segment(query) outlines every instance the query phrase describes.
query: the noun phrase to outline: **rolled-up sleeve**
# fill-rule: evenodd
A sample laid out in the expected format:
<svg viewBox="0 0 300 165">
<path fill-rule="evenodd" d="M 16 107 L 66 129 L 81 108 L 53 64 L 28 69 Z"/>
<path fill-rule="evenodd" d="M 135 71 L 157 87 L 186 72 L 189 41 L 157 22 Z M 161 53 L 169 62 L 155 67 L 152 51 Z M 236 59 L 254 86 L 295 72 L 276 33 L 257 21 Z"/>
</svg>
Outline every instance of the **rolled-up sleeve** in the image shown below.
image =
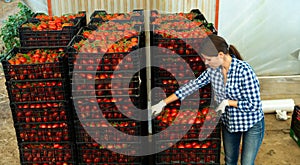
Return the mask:
<svg viewBox="0 0 300 165">
<path fill-rule="evenodd" d="M 252 69 L 252 68 L 248 67 L 250 68 L 244 68 L 243 71 L 243 75 L 244 75 L 242 79 L 243 90 L 242 94 L 243 96 L 243 100 L 238 100 L 238 107 L 240 110 L 245 112 L 250 111 L 256 111 L 262 108 L 262 106 L 260 96 L 260 87 L 259 82 L 255 74 Z"/>
</svg>

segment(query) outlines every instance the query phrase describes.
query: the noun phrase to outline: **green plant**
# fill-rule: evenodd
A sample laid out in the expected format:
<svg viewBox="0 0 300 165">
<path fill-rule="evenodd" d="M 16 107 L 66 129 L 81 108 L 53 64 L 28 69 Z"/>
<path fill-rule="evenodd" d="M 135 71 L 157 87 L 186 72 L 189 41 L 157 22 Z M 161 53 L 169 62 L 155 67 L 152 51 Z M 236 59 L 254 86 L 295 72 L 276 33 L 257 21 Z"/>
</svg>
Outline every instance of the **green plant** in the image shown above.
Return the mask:
<svg viewBox="0 0 300 165">
<path fill-rule="evenodd" d="M 16 14 L 8 16 L 8 19 L 3 22 L 3 26 L 2 27 L 0 30 L 0 38 L 4 43 L 5 48 L 3 53 L 5 53 L 12 49 L 15 46 L 20 46 L 20 44 L 18 28 L 23 22 L 32 17 L 34 13 L 33 12 L 30 8 L 21 2 L 18 3 L 19 12 Z M 0 54 L 0 56 L 3 56 L 3 54 Z"/>
</svg>

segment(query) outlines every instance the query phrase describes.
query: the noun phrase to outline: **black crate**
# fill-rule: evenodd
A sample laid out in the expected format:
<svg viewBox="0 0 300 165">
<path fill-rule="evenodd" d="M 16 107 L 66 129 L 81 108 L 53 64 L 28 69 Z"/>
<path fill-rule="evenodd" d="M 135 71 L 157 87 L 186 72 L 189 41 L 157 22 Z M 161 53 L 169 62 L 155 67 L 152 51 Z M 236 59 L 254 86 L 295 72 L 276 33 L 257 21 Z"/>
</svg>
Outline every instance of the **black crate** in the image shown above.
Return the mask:
<svg viewBox="0 0 300 165">
<path fill-rule="evenodd" d="M 139 21 L 144 22 L 143 11 L 139 10 L 134 10 L 133 12 L 129 13 L 118 13 L 110 14 L 108 13 L 104 10 L 96 10 L 91 14 L 90 19 L 91 20 L 96 18 L 96 19 L 100 18 L 104 21 L 106 22 L 109 21 L 129 22 L 130 21 Z"/>
<path fill-rule="evenodd" d="M 126 137 L 121 135 L 124 134 L 136 136 L 141 136 L 141 122 L 139 121 L 131 120 L 124 118 L 121 119 L 88 119 L 79 121 L 75 121 L 75 130 L 76 142 L 85 143 L 97 142 L 112 143 L 124 142 L 132 144 L 141 144 L 141 142 L 139 141 L 135 141 L 135 139 L 131 136 Z M 112 126 L 113 128 L 117 130 L 112 131 L 112 130 L 108 128 L 108 126 Z"/>
<path fill-rule="evenodd" d="M 25 165 L 38 164 L 61 164 L 76 165 L 75 153 L 76 153 L 74 144 L 70 142 L 48 143 L 42 143 L 38 142 L 40 143 L 22 143 L 18 144 L 19 148 L 20 159 L 20 163 Z"/>
<path fill-rule="evenodd" d="M 145 14 L 144 13 L 144 9 L 133 9 L 133 11 L 131 12 L 135 13 L 139 13 L 141 15 Z"/>
<path fill-rule="evenodd" d="M 220 139 L 221 137 L 220 127 L 220 123 L 216 122 L 214 127 L 213 124 L 214 123 L 204 124 L 205 120 L 205 117 L 197 117 L 194 122 L 194 124 L 190 125 L 190 127 L 182 137 L 178 137 L 181 135 L 179 133 L 185 130 L 188 125 L 187 124 L 173 124 L 173 126 L 172 130 L 168 130 L 168 132 L 160 132 L 166 129 L 168 127 L 165 127 L 164 123 L 158 122 L 159 121 L 154 121 L 154 131 L 155 133 L 159 133 L 159 135 L 156 140 L 158 144 L 170 141 L 176 139 L 180 139 L 181 142 L 186 142 L 193 141 L 201 139 L 201 140 L 206 139 L 204 140 Z"/>
<path fill-rule="evenodd" d="M 93 18 L 89 21 L 91 22 L 88 22 L 87 27 L 91 27 L 96 28 L 98 26 L 102 26 L 100 25 L 106 22 L 100 17 L 98 18 Z"/>
<path fill-rule="evenodd" d="M 137 114 L 130 112 L 131 109 L 136 109 L 136 107 L 140 107 L 144 104 L 139 97 L 125 98 L 127 97 L 121 98 L 123 97 L 109 97 L 111 96 L 98 98 L 83 96 L 85 97 L 78 98 L 80 97 L 73 98 L 73 105 L 74 117 L 75 119 L 88 120 L 97 120 L 102 118 L 106 118 L 107 120 L 114 121 L 120 121 L 125 120 L 123 121 L 128 121 L 128 120 L 133 122 L 135 120 L 130 120 L 130 118 L 138 118 Z M 125 111 L 126 113 L 125 115 L 119 110 Z"/>
<path fill-rule="evenodd" d="M 294 110 L 292 115 L 291 126 L 292 131 L 293 129 L 293 134 L 298 137 L 300 137 L 300 108 L 297 104 L 294 108 Z"/>
<path fill-rule="evenodd" d="M 73 13 L 66 14 L 63 14 L 63 16 L 69 17 L 67 16 L 72 15 L 72 20 L 74 15 L 75 16 L 75 20 L 78 20 L 79 19 L 81 23 L 81 27 L 83 27 L 87 25 L 86 18 L 86 11 L 79 11 L 76 15 L 75 13 L 71 14 Z M 48 16 L 47 15 L 46 13 L 35 13 L 32 17 L 32 19 L 36 19 L 39 20 L 37 17 L 40 15 L 44 15 Z"/>
<path fill-rule="evenodd" d="M 211 23 L 207 23 L 203 25 L 208 29 L 209 29 L 210 32 L 217 35 L 218 34 L 217 29 L 215 29 L 214 25 Z"/>
<path fill-rule="evenodd" d="M 68 121 L 62 122 L 57 121 L 51 122 L 42 122 L 43 118 L 40 118 L 41 122 L 35 121 L 37 122 L 25 123 L 26 122 L 15 123 L 14 125 L 16 132 L 18 143 L 27 142 L 66 142 L 73 141 L 75 140 L 74 136 L 73 127 L 73 123 L 67 122 Z M 56 114 L 59 115 L 59 113 Z"/>
<path fill-rule="evenodd" d="M 75 77 L 84 79 L 89 80 L 102 80 L 115 78 L 120 79 L 125 79 L 132 78 L 136 73 L 139 69 L 140 63 L 141 62 L 138 51 L 138 45 L 125 52 L 110 52 L 106 48 L 103 52 L 101 51 L 95 50 L 95 52 L 89 52 L 84 49 L 80 50 L 84 52 L 80 52 L 73 48 L 69 47 L 68 52 L 69 73 L 71 78 Z M 73 45 L 74 48 L 78 45 L 74 43 L 82 43 L 79 41 L 88 42 L 81 36 L 77 36 L 73 38 L 73 39 L 70 45 Z M 138 41 L 139 39 L 138 35 L 137 37 Z"/>
<path fill-rule="evenodd" d="M 127 78 L 129 79 L 124 78 L 116 80 L 115 79 L 113 83 L 110 79 L 100 80 L 95 80 L 94 82 L 90 82 L 79 79 L 74 78 L 74 79 L 71 84 L 72 90 L 72 95 L 73 97 L 84 96 L 89 97 L 94 95 L 98 97 L 120 97 L 125 96 L 136 97 L 140 96 L 140 90 L 141 92 L 139 77 L 135 76 L 131 77 L 133 78 Z"/>
<path fill-rule="evenodd" d="M 290 137 L 295 140 L 295 141 L 298 145 L 300 148 L 300 137 L 296 135 L 294 130 L 292 129 L 290 129 Z"/>
<path fill-rule="evenodd" d="M 97 18 L 101 18 L 100 14 L 101 15 L 103 15 L 103 16 L 107 15 L 107 12 L 104 10 L 96 10 L 91 14 L 90 19 Z M 97 16 L 98 14 L 99 16 L 100 17 Z"/>
<path fill-rule="evenodd" d="M 72 54 L 76 56 L 74 56 L 70 55 L 69 60 L 69 65 L 70 67 L 75 69 L 76 72 L 81 73 L 79 72 L 86 73 L 92 73 L 96 71 L 100 74 L 101 73 L 105 72 L 106 73 L 112 73 L 116 70 L 118 73 L 122 73 L 124 69 L 125 70 L 132 73 L 134 71 L 141 65 L 140 62 L 140 58 L 139 58 L 137 53 L 133 54 L 133 53 L 129 54 L 129 52 L 119 53 L 107 53 L 102 56 L 102 58 L 97 58 L 97 55 L 95 58 L 95 54 L 86 53 L 82 53 L 80 52 L 76 54 Z M 119 77 L 117 74 L 114 76 Z"/>
<path fill-rule="evenodd" d="M 13 80 L 25 80 L 48 79 L 56 79 L 63 78 L 67 79 L 68 77 L 68 72 L 67 59 L 65 53 L 65 47 L 61 48 L 57 47 L 45 47 L 33 48 L 35 47 L 27 48 L 20 48 L 14 47 L 13 49 L 8 52 L 2 60 L 1 60 L 6 80 L 8 81 Z M 19 53 L 26 54 L 31 51 L 35 51 L 37 50 L 47 50 L 58 51 L 57 56 L 54 60 L 50 62 L 33 63 L 15 64 L 13 61 L 12 63 L 9 61 Z"/>
<path fill-rule="evenodd" d="M 196 141 L 184 142 L 180 141 L 171 147 L 155 155 L 155 164 L 159 165 L 159 164 L 163 165 L 172 164 L 187 164 L 196 165 L 200 164 L 207 165 L 205 164 L 215 165 L 219 165 L 220 163 L 220 150 L 221 144 L 220 139 L 215 139 L 217 140 Z"/>
<path fill-rule="evenodd" d="M 42 79 L 31 81 L 23 80 L 25 81 L 19 80 L 14 80 L 6 82 L 7 90 L 9 97 L 11 102 L 25 102 L 44 101 L 62 101 L 69 100 L 69 95 L 70 97 L 68 85 L 69 83 L 67 80 L 63 79 L 46 79 L 48 80 Z"/>
<path fill-rule="evenodd" d="M 82 23 L 80 22 L 84 19 L 74 19 L 76 20 L 71 20 L 75 23 L 74 24 L 73 26 L 65 26 L 60 30 L 45 30 L 43 31 L 33 30 L 29 27 L 24 27 L 21 25 L 18 30 L 19 30 L 20 43 L 22 47 L 46 46 L 67 46 L 68 44 L 71 40 L 74 35 L 78 32 L 81 27 Z M 36 24 L 40 23 L 40 20 L 36 19 L 30 19 L 32 20 L 28 20 L 22 24 L 33 23 L 31 24 Z"/>
<path fill-rule="evenodd" d="M 162 34 L 157 34 L 155 33 L 153 37 L 153 46 L 157 46 L 163 50 L 156 50 L 159 57 L 160 56 L 172 55 L 176 54 L 181 57 L 183 58 L 190 57 L 200 57 L 197 52 L 200 48 L 199 49 L 201 43 L 203 39 L 201 38 L 166 38 L 161 35 Z M 170 50 L 165 50 L 162 48 L 168 49 Z M 201 59 L 198 59 L 198 61 L 201 61 Z"/>
<path fill-rule="evenodd" d="M 39 123 L 56 122 L 64 122 L 71 123 L 73 114 L 71 114 L 72 112 L 70 108 L 70 102 L 64 101 L 48 101 L 40 102 L 42 101 L 38 101 L 36 102 L 26 102 L 20 103 L 12 102 L 10 105 L 14 121 L 15 124 L 24 123 L 33 124 L 37 122 Z"/>
<path fill-rule="evenodd" d="M 198 9 L 193 9 L 189 12 L 191 13 L 202 14 L 200 10 Z"/>
<path fill-rule="evenodd" d="M 78 14 L 83 14 L 83 16 L 76 16 L 75 20 L 76 19 L 79 19 L 81 24 L 81 27 L 83 27 L 87 25 L 86 11 L 79 11 Z"/>
<path fill-rule="evenodd" d="M 68 46 L 70 46 L 70 44 L 74 44 L 73 41 L 74 39 L 73 38 L 75 37 L 76 38 L 76 36 L 81 36 L 83 36 L 83 33 L 86 31 L 93 31 L 97 30 L 97 27 L 96 26 L 92 26 L 88 25 L 88 26 L 81 27 L 76 35 L 73 37 L 71 41 Z M 97 22 L 98 24 L 98 21 Z"/>
<path fill-rule="evenodd" d="M 191 12 L 187 13 L 179 12 L 181 13 L 174 13 L 170 14 L 160 13 L 158 11 L 154 10 L 151 11 L 150 22 L 154 24 L 161 23 L 171 22 L 178 21 L 182 21 L 191 22 L 195 21 L 205 23 L 207 23 L 207 21 L 204 15 L 198 10 L 198 12 L 195 8 L 195 10 L 191 10 Z"/>
<path fill-rule="evenodd" d="M 174 28 L 165 27 L 160 25 L 151 25 L 150 28 L 153 33 L 153 39 L 156 40 L 156 39 L 165 41 L 163 42 L 167 44 L 168 44 L 167 42 L 171 43 L 170 44 L 175 44 L 173 43 L 169 42 L 170 41 L 174 40 L 178 42 L 176 44 L 184 42 L 191 44 L 196 43 L 192 46 L 196 47 L 197 45 L 198 47 L 200 46 L 195 44 L 200 44 L 203 39 L 204 38 L 205 38 L 207 34 L 212 34 L 212 33 L 205 25 L 207 24 L 201 24 L 201 25 L 193 27 L 194 28 L 181 28 L 178 26 L 173 25 Z M 177 41 L 179 40 L 183 40 L 181 41 Z"/>
<path fill-rule="evenodd" d="M 112 14 L 108 13 L 104 10 L 96 10 L 91 14 L 90 19 L 91 20 L 95 18 L 100 18 L 104 21 L 107 22 L 105 21 L 117 20 L 115 19 L 122 21 L 130 21 L 131 17 L 131 15 L 127 13 L 114 13 Z"/>
<path fill-rule="evenodd" d="M 96 164 L 100 165 L 109 164 L 114 164 L 135 165 L 143 165 L 143 161 L 144 157 L 140 156 L 130 156 L 130 151 L 128 151 L 128 154 L 120 154 L 112 151 L 108 149 L 103 145 L 96 143 L 77 143 L 77 145 L 78 153 L 77 151 L 78 163 L 79 165 L 90 164 Z M 119 145 L 120 144 L 107 144 L 108 148 L 110 146 Z"/>
<path fill-rule="evenodd" d="M 132 17 L 133 20 L 131 21 L 113 20 L 112 20 L 108 22 L 103 21 L 101 18 L 94 18 L 90 20 L 87 27 L 98 31 L 122 31 L 135 30 L 139 32 L 143 31 L 144 29 L 144 25 L 143 20 L 141 21 L 139 17 Z"/>
<path fill-rule="evenodd" d="M 97 32 L 94 27 L 84 27 L 83 29 L 82 27 L 78 34 L 82 34 L 82 35 L 77 35 L 73 37 L 73 38 L 68 45 L 68 47 L 72 47 L 75 48 L 76 51 L 80 51 L 81 53 L 98 54 L 115 53 L 127 53 L 134 50 L 138 49 L 139 42 L 141 42 L 140 35 L 140 31 L 136 31 L 137 33 L 137 35 L 124 36 L 123 38 L 117 38 L 114 40 L 107 43 L 109 43 L 108 47 L 98 47 L 97 42 L 101 41 L 102 40 L 106 38 L 101 38 L 101 36 L 104 36 L 103 33 L 107 33 L 108 36 L 110 32 L 111 33 L 114 31 L 107 31 Z M 136 45 L 135 45 L 131 47 L 127 50 L 119 51 L 114 51 L 112 52 L 108 49 L 112 48 L 113 44 L 118 44 L 118 42 L 130 41 L 132 40 L 136 40 L 138 43 L 137 47 Z M 94 32 L 95 30 L 96 34 L 93 34 L 93 39 L 83 36 L 83 32 L 86 30 L 87 31 L 92 31 L 90 32 L 91 34 L 93 30 Z M 78 48 L 83 48 L 81 47 L 85 45 L 86 46 L 94 46 L 91 48 L 95 48 L 97 49 L 86 48 L 81 50 Z M 121 33 L 124 31 L 120 31 Z"/>
<path fill-rule="evenodd" d="M 220 130 L 219 117 L 215 111 L 213 106 L 210 105 L 211 99 L 207 99 L 205 104 L 198 103 L 197 100 L 188 100 L 189 98 L 184 99 L 189 102 L 184 103 L 193 106 L 190 108 L 181 108 L 181 102 L 174 102 L 173 104 L 167 105 L 159 115 L 154 118 L 152 122 L 153 132 L 158 133 L 165 130 L 170 126 L 174 126 L 171 132 L 174 136 L 178 135 L 178 132 L 186 132 L 183 138 L 185 140 L 191 140 L 196 138 L 201 139 L 210 137 L 211 138 L 220 138 Z M 162 139 L 167 140 L 171 135 L 166 135 L 162 134 Z M 191 109 L 194 107 L 195 108 L 199 107 L 199 109 Z M 188 126 L 189 130 L 186 130 Z"/>
</svg>

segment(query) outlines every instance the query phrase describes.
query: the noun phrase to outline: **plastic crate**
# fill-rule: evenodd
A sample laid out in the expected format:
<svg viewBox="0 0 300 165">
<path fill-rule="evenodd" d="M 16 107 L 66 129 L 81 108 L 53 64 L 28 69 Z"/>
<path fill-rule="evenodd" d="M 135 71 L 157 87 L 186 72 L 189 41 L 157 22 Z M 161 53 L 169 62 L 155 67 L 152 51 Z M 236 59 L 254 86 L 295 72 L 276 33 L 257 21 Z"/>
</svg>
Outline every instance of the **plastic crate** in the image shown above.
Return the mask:
<svg viewBox="0 0 300 165">
<path fill-rule="evenodd" d="M 11 102 L 24 102 L 45 101 L 62 101 L 69 100 L 69 95 L 70 97 L 68 86 L 68 81 L 63 79 L 49 79 L 47 80 L 43 79 L 39 79 L 41 80 L 29 81 L 25 81 L 27 80 L 22 81 L 18 80 L 14 81 L 14 80 L 6 82 L 7 90 L 9 97 Z"/>
<path fill-rule="evenodd" d="M 74 118 L 77 120 L 77 119 L 86 120 L 98 120 L 102 118 L 106 118 L 107 120 L 114 121 L 112 120 L 120 121 L 124 120 L 125 121 L 133 121 L 135 120 L 130 120 L 130 118 L 138 118 L 137 114 L 135 114 L 129 111 L 129 110 L 134 109 L 137 107 L 141 107 L 143 103 L 140 99 L 139 97 L 125 98 L 127 99 L 119 97 L 114 98 L 109 96 L 107 97 L 96 98 L 92 97 L 85 97 L 77 98 L 79 97 L 74 97 L 72 101 L 73 101 Z M 120 110 L 127 112 L 125 116 L 122 112 L 121 114 Z M 100 110 L 102 114 L 98 114 L 100 113 Z M 102 116 L 99 115 L 104 115 Z"/>
<path fill-rule="evenodd" d="M 135 13 L 139 13 L 141 15 L 145 14 L 144 13 L 144 9 L 133 9 L 133 11 L 131 12 Z"/>
<path fill-rule="evenodd" d="M 178 133 L 183 131 L 186 132 L 184 138 L 186 140 L 190 140 L 194 138 L 208 138 L 203 136 L 208 136 L 212 138 L 220 138 L 220 132 L 219 119 L 214 109 L 209 107 L 209 104 L 205 105 L 200 105 L 195 101 L 190 100 L 190 102 L 184 104 L 192 105 L 192 107 L 185 109 L 180 109 L 181 103 L 175 103 L 171 105 L 166 106 L 162 112 L 157 116 L 153 120 L 153 132 L 158 133 L 166 129 L 171 125 L 173 129 L 171 131 L 174 136 Z M 199 110 L 193 109 L 192 110 L 193 106 L 195 108 L 199 107 Z M 161 137 L 167 140 L 168 136 L 164 137 Z M 189 126 L 189 130 L 187 130 L 187 126 Z M 190 117 L 192 115 L 195 117 Z"/>
<path fill-rule="evenodd" d="M 74 144 L 70 142 L 50 143 L 42 143 L 38 142 L 40 143 L 20 143 L 19 145 L 20 163 L 25 165 L 40 164 L 61 164 L 76 165 L 75 153 L 76 153 Z"/>
<path fill-rule="evenodd" d="M 73 123 L 55 121 L 49 122 L 42 122 L 43 118 L 38 118 L 41 122 L 35 121 L 37 122 L 25 123 L 15 123 L 14 126 L 16 131 L 17 139 L 19 143 L 26 142 L 66 142 L 73 141 L 74 139 L 73 127 Z M 59 113 L 56 114 L 59 115 Z"/>
<path fill-rule="evenodd" d="M 115 20 L 117 19 L 123 21 L 130 21 L 131 17 L 129 14 L 125 13 L 114 13 L 112 14 L 108 13 L 104 10 L 96 10 L 91 14 L 90 19 L 91 20 L 95 18 L 100 18 L 104 21 L 106 22 L 107 21 Z"/>
<path fill-rule="evenodd" d="M 79 165 L 92 164 L 102 165 L 107 164 L 114 164 L 135 165 L 144 165 L 143 160 L 144 157 L 133 156 L 129 156 L 130 152 L 129 150 L 127 155 L 117 153 L 109 150 L 105 148 L 100 144 L 96 143 L 77 143 L 77 150 L 78 163 Z"/>
<path fill-rule="evenodd" d="M 191 13 L 202 14 L 200 10 L 198 9 L 193 9 L 190 11 Z"/>
<path fill-rule="evenodd" d="M 131 137 L 119 136 L 119 133 L 124 134 L 136 136 L 141 136 L 141 122 L 127 119 L 123 118 L 124 119 L 107 119 L 107 121 L 101 119 L 95 120 L 97 119 L 88 119 L 79 121 L 75 121 L 75 130 L 76 142 L 85 143 L 99 142 L 110 143 L 115 143 L 122 142 L 130 144 L 141 144 L 141 142 L 139 141 L 135 141 L 135 139 Z M 107 127 L 109 126 L 113 126 L 116 132 L 112 131 Z"/>
<path fill-rule="evenodd" d="M 86 18 L 86 11 L 79 11 L 77 14 L 73 13 L 74 14 L 70 13 L 68 14 L 64 14 L 62 15 L 68 17 L 70 15 L 74 15 L 76 17 L 75 20 L 80 20 L 81 24 L 81 27 L 83 27 L 87 25 Z M 32 19 L 39 19 L 35 17 L 38 17 L 36 16 L 42 15 L 46 15 L 47 17 L 47 14 L 45 13 L 35 13 L 32 17 Z M 82 16 L 78 14 L 83 14 L 83 16 Z"/>
<path fill-rule="evenodd" d="M 68 78 L 68 72 L 67 59 L 65 53 L 65 46 L 64 48 L 52 47 L 45 47 L 33 48 L 35 47 L 27 48 L 19 48 L 15 47 L 7 53 L 1 60 L 6 80 L 8 81 L 13 80 L 26 80 L 47 79 L 51 79 Z M 38 50 L 46 50 L 59 51 L 56 53 L 63 53 L 63 55 L 59 55 L 54 59 L 57 59 L 57 61 L 48 62 L 36 63 L 15 64 L 11 64 L 10 61 L 18 53 L 26 54 L 31 51 L 35 51 Z"/>
<path fill-rule="evenodd" d="M 118 13 L 110 14 L 108 13 L 104 10 L 96 10 L 91 14 L 90 19 L 91 20 L 96 18 L 96 19 L 100 18 L 104 21 L 106 22 L 109 21 L 120 21 L 124 22 L 133 21 L 139 21 L 144 22 L 143 11 L 139 10 L 135 10 L 131 13 Z"/>
<path fill-rule="evenodd" d="M 194 9 L 190 11 L 192 12 L 186 13 L 182 13 L 184 12 L 178 13 L 174 13 L 170 14 L 160 13 L 156 10 L 153 10 L 151 11 L 150 22 L 156 24 L 161 22 L 165 22 L 182 21 L 186 21 L 190 22 L 195 21 L 200 21 L 203 23 L 207 23 L 207 21 L 204 15 L 198 9 Z"/>
<path fill-rule="evenodd" d="M 300 136 L 300 108 L 297 104 L 294 108 L 293 115 L 292 113 L 291 127 L 291 131 L 292 135 L 291 135 L 296 141 L 296 142 L 300 141 L 298 140 Z"/>
<path fill-rule="evenodd" d="M 112 20 L 108 22 L 103 21 L 101 18 L 94 18 L 90 20 L 87 27 L 95 30 L 104 31 L 125 31 L 134 29 L 135 30 L 139 32 L 143 31 L 144 29 L 144 24 L 142 19 L 142 21 L 138 18 L 134 17 L 131 19 L 133 19 L 132 21 L 116 20 Z M 135 19 L 137 20 L 134 20 Z M 128 28 L 129 27 L 131 28 Z"/>
<path fill-rule="evenodd" d="M 94 95 L 98 97 L 121 97 L 125 96 L 136 97 L 140 96 L 140 90 L 141 92 L 139 77 L 135 76 L 134 76 L 130 79 L 126 79 L 124 78 L 116 80 L 114 80 L 113 84 L 109 79 L 101 80 L 96 80 L 93 82 L 86 82 L 79 79 L 74 79 L 71 84 L 72 88 L 72 95 L 73 97 L 80 96 L 85 96 L 89 97 Z"/>
<path fill-rule="evenodd" d="M 300 148 L 300 137 L 296 135 L 295 131 L 292 129 L 290 129 L 290 137 L 295 140 L 295 141 L 298 145 Z"/>
<path fill-rule="evenodd" d="M 214 127 L 212 126 L 204 126 L 203 123 L 199 122 L 199 124 L 196 124 L 196 123 L 191 126 L 184 136 L 181 137 L 180 138 L 178 133 L 182 131 L 186 128 L 187 125 L 185 124 L 179 125 L 179 124 L 173 127 L 173 129 L 168 131 L 169 132 L 160 132 L 163 130 L 157 130 L 159 129 L 166 128 L 160 126 L 156 127 L 155 132 L 158 133 L 159 133 L 159 140 L 156 140 L 157 144 L 168 142 L 173 139 L 180 139 L 181 143 L 182 142 L 196 141 L 200 139 L 211 140 L 219 140 L 221 139 L 221 135 L 220 128 L 219 124 Z"/>
<path fill-rule="evenodd" d="M 192 28 L 182 28 L 175 24 L 176 25 L 169 25 L 173 27 L 167 27 L 160 25 L 151 25 L 150 27 L 153 32 L 153 38 L 154 40 L 158 39 L 165 40 L 165 42 L 171 41 L 174 40 L 178 42 L 178 40 L 180 39 L 189 44 L 191 44 L 195 43 L 194 47 L 198 46 L 199 47 L 200 46 L 195 44 L 200 44 L 203 39 L 207 34 L 211 34 L 213 33 L 210 29 L 205 26 L 207 24 L 202 24 L 198 26 L 190 25 L 194 27 Z M 178 43 L 173 43 L 174 45 Z M 179 41 L 180 44 L 182 41 Z"/>
<path fill-rule="evenodd" d="M 185 83 L 190 80 L 196 78 L 202 73 L 205 71 L 206 67 L 202 61 L 185 61 L 181 60 L 181 61 L 177 63 L 171 61 L 175 58 L 155 58 L 157 62 L 155 62 L 157 67 L 154 77 L 156 77 L 156 79 L 162 80 L 166 79 L 167 80 L 172 79 L 174 76 L 174 80 L 176 78 L 177 81 L 181 83 Z M 162 83 L 166 83 L 168 82 L 164 82 Z M 191 60 L 193 60 L 192 57 Z"/>
<path fill-rule="evenodd" d="M 208 140 L 204 141 L 195 141 L 183 142 L 181 141 L 177 143 L 173 146 L 155 155 L 155 164 L 159 164 L 163 165 L 174 164 L 187 164 L 196 165 L 200 164 L 207 165 L 205 164 L 215 165 L 219 165 L 220 163 L 220 150 L 221 144 L 220 140 Z"/>
<path fill-rule="evenodd" d="M 15 124 L 22 123 L 35 124 L 33 123 L 37 122 L 45 124 L 48 122 L 65 122 L 69 123 L 72 122 L 72 112 L 70 108 L 70 102 L 64 101 L 48 101 L 40 102 L 42 101 L 39 101 L 35 102 L 30 102 L 16 103 L 12 102 L 10 105 L 13 117 L 14 122 Z"/>
<path fill-rule="evenodd" d="M 217 35 L 218 33 L 213 24 L 211 23 L 207 23 L 203 25 L 212 32 L 212 33 Z"/>
<path fill-rule="evenodd" d="M 102 17 L 97 17 L 97 15 L 107 15 L 107 12 L 104 10 L 96 10 L 91 14 L 90 19 L 96 18 L 100 18 Z"/>
<path fill-rule="evenodd" d="M 98 28 L 96 27 L 102 26 L 100 25 L 106 22 L 101 19 L 103 18 L 92 18 L 88 24 L 87 25 L 88 28 L 91 28 L 95 30 Z"/>
<path fill-rule="evenodd" d="M 90 80 L 101 80 L 115 78 L 127 79 L 132 77 L 139 69 L 140 63 L 140 59 L 138 51 L 138 45 L 125 52 L 110 52 L 106 48 L 103 52 L 97 50 L 94 52 L 88 52 L 84 49 L 79 51 L 75 49 L 70 47 L 68 50 L 68 54 L 69 72 L 71 78 L 75 77 Z M 75 44 L 81 41 L 86 42 L 88 41 L 85 38 L 81 36 L 75 36 L 70 44 L 71 45 L 75 46 Z M 139 39 L 138 35 L 136 39 Z M 104 52 L 104 51 L 108 51 L 109 52 Z M 75 74 L 73 73 L 75 70 Z"/>
<path fill-rule="evenodd" d="M 22 47 L 44 46 L 67 46 L 68 44 L 71 40 L 74 35 L 78 32 L 81 27 L 82 23 L 81 24 L 81 19 L 75 19 L 74 21 L 73 19 L 74 25 L 72 26 L 65 26 L 60 30 L 53 30 L 35 31 L 33 30 L 29 27 L 24 27 L 20 26 L 18 30 L 19 30 L 20 43 Z M 34 19 L 30 20 L 28 20 L 23 24 L 30 23 L 37 24 L 41 21 L 40 20 Z"/>
</svg>

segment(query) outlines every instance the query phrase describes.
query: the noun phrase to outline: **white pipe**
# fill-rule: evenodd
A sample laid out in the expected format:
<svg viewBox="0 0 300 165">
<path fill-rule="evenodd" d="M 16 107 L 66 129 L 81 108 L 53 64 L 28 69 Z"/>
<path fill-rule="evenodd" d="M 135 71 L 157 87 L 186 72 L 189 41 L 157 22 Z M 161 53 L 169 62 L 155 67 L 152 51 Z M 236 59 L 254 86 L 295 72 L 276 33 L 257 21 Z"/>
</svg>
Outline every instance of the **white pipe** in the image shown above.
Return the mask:
<svg viewBox="0 0 300 165">
<path fill-rule="evenodd" d="M 262 100 L 262 108 L 265 114 L 266 113 L 273 113 L 277 111 L 275 110 L 281 110 L 289 112 L 292 112 L 294 109 L 295 104 L 293 99 L 280 99 L 276 100 Z"/>
</svg>

